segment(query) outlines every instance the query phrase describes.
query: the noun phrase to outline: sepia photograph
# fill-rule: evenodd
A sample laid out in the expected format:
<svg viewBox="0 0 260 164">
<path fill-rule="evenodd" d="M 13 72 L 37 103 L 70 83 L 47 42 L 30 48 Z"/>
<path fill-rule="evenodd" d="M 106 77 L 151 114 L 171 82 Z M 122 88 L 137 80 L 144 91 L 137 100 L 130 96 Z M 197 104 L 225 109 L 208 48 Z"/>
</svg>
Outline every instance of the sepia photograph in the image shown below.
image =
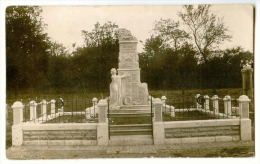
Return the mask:
<svg viewBox="0 0 260 164">
<path fill-rule="evenodd" d="M 10 5 L 5 8 L 5 30 L 5 56 L 6 83 L 5 120 L 0 121 L 5 124 L 6 130 L 2 131 L 5 136 L 5 155 L 8 160 L 71 159 L 127 158 L 227 158 L 255 158 L 255 34 L 255 6 L 251 4 L 188 4 L 184 5 L 37 5 Z"/>
</svg>

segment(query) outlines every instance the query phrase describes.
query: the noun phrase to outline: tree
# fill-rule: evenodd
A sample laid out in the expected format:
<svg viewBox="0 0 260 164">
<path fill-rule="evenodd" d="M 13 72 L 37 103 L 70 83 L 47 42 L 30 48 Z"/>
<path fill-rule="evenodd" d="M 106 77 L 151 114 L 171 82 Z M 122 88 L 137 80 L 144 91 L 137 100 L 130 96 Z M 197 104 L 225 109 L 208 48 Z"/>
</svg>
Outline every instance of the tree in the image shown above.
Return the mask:
<svg viewBox="0 0 260 164">
<path fill-rule="evenodd" d="M 159 88 L 158 87 L 160 84 L 160 79 L 158 79 L 162 76 L 163 70 L 162 72 L 163 56 L 163 52 L 164 48 L 163 41 L 159 36 L 155 36 L 153 34 L 150 38 L 146 39 L 144 46 L 144 53 L 140 53 L 139 55 L 140 67 L 142 71 L 142 75 L 144 75 L 142 80 L 148 83 L 148 86 L 155 88 Z M 145 76 L 145 80 L 144 78 Z"/>
<path fill-rule="evenodd" d="M 189 34 L 187 33 L 183 30 L 179 29 L 180 24 L 179 21 L 175 22 L 174 20 L 168 19 L 162 19 L 159 21 L 155 21 L 155 26 L 154 30 L 163 41 L 169 46 L 173 43 L 174 50 L 177 51 L 180 46 L 181 42 L 182 42 L 186 39 L 189 38 Z"/>
<path fill-rule="evenodd" d="M 73 75 L 75 79 L 75 82 L 79 83 L 79 86 L 85 90 L 90 89 L 94 89 L 103 92 L 104 90 L 109 88 L 109 83 L 111 82 L 110 73 L 111 68 L 116 68 L 118 63 L 118 59 L 119 49 L 118 39 L 116 39 L 116 34 L 115 32 L 118 27 L 115 23 L 108 22 L 102 25 L 98 22 L 94 25 L 94 29 L 89 32 L 89 31 L 82 30 L 82 34 L 85 41 L 85 46 L 77 48 L 73 53 L 72 61 L 73 65 Z"/>
<path fill-rule="evenodd" d="M 90 32 L 83 30 L 82 29 L 82 34 L 83 36 L 87 47 L 97 47 L 103 44 L 111 43 L 115 43 L 115 32 L 118 27 L 116 24 L 109 21 L 102 26 L 101 26 L 99 22 L 97 22 L 94 26 L 95 28 Z"/>
<path fill-rule="evenodd" d="M 147 55 L 152 55 L 157 54 L 164 48 L 164 44 L 163 44 L 164 42 L 161 37 L 152 35 L 150 38 L 146 39 L 144 46 L 144 51 L 150 54 Z"/>
<path fill-rule="evenodd" d="M 198 78 L 197 73 L 198 67 L 197 62 L 195 57 L 196 53 L 195 49 L 192 45 L 185 42 L 180 48 L 179 53 L 178 51 L 179 57 L 179 61 L 178 59 L 177 64 L 176 79 L 178 88 L 182 89 L 184 94 L 184 90 L 187 89 L 195 88 L 197 86 L 198 82 Z"/>
<path fill-rule="evenodd" d="M 53 42 L 49 42 L 50 48 L 50 52 L 52 56 L 69 56 L 69 52 L 66 47 L 64 47 L 62 43 L 59 43 L 55 41 Z"/>
<path fill-rule="evenodd" d="M 164 42 L 161 37 L 152 35 L 150 38 L 146 39 L 144 46 L 144 52 L 139 54 L 140 66 L 142 73 L 142 80 L 146 81 L 151 88 L 156 89 L 175 89 L 179 88 L 183 89 L 188 88 L 194 88 L 197 83 L 196 81 L 197 77 L 196 71 L 197 69 L 197 62 L 194 56 L 196 53 L 192 45 L 185 43 L 176 51 L 170 48 L 164 46 Z"/>
<path fill-rule="evenodd" d="M 66 48 L 62 44 L 55 41 L 56 42 L 49 42 L 50 48 L 50 54 L 48 68 L 48 76 L 49 86 L 54 89 L 58 89 L 71 87 L 72 85 L 72 76 L 71 78 L 72 73 L 71 69 L 72 69 L 70 54 Z"/>
<path fill-rule="evenodd" d="M 11 6 L 6 8 L 6 50 L 7 72 L 7 88 L 14 88 L 15 90 L 29 87 L 33 89 L 40 83 L 47 82 L 45 76 L 48 70 L 49 47 L 47 34 L 43 31 L 45 27 L 41 17 L 42 9 L 36 6 Z"/>
<path fill-rule="evenodd" d="M 188 26 L 191 31 L 193 40 L 200 55 L 199 57 L 207 64 L 208 58 L 212 50 L 216 49 L 218 45 L 222 43 L 223 41 L 228 40 L 232 37 L 231 36 L 227 34 L 228 30 L 228 28 L 224 25 L 223 20 L 223 18 L 217 18 L 217 16 L 212 12 L 210 10 L 211 5 L 199 5 L 196 7 L 193 5 L 186 5 L 182 8 L 184 8 L 184 12 L 179 12 L 178 14 L 181 18 L 184 23 Z"/>
</svg>

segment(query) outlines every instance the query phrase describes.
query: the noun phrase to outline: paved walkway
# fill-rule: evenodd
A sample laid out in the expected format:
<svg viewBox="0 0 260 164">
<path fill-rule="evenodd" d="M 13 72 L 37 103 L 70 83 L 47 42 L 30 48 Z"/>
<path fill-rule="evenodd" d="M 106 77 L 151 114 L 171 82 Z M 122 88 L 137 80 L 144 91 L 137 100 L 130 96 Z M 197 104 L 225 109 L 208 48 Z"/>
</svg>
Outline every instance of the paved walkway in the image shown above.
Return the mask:
<svg viewBox="0 0 260 164">
<path fill-rule="evenodd" d="M 244 142 L 240 141 L 238 142 L 230 142 L 208 143 L 181 144 L 175 145 L 162 145 L 158 146 L 152 145 L 121 146 L 28 146 L 12 147 L 7 150 L 7 158 L 12 159 L 69 159 L 92 158 L 130 158 L 153 157 L 250 157 L 254 156 L 254 152 L 255 150 L 253 141 L 249 142 Z"/>
</svg>

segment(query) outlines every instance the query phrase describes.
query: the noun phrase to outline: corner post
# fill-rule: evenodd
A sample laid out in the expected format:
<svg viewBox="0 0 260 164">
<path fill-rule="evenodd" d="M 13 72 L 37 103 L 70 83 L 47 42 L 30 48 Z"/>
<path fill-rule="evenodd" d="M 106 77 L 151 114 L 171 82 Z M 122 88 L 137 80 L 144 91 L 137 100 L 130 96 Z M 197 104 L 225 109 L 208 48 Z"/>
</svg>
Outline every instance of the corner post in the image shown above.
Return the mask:
<svg viewBox="0 0 260 164">
<path fill-rule="evenodd" d="M 241 71 L 242 75 L 242 83 L 243 91 L 243 95 L 247 95 L 249 98 L 250 99 L 254 102 L 254 97 L 253 80 L 252 76 L 253 72 L 253 68 L 252 70 L 250 63 L 248 61 L 247 63 L 243 68 Z M 249 110 L 252 111 L 254 110 L 254 103 L 251 103 L 249 105 Z"/>
<path fill-rule="evenodd" d="M 164 125 L 162 121 L 163 121 L 162 118 L 162 106 L 163 102 L 158 98 L 157 98 L 153 101 L 154 107 L 154 112 L 153 129 L 154 145 L 157 145 L 164 144 L 165 137 L 164 130 Z"/>
<path fill-rule="evenodd" d="M 239 105 L 239 109 L 241 114 L 240 117 L 241 117 L 240 122 L 240 134 L 241 140 L 246 141 L 250 141 L 252 139 L 251 126 L 251 120 L 249 118 L 249 103 L 251 100 L 245 95 L 241 95 L 237 101 L 238 101 Z"/>
<path fill-rule="evenodd" d="M 13 113 L 13 125 L 22 123 L 23 121 L 23 111 L 24 105 L 21 103 L 23 102 L 17 101 L 12 105 Z"/>
<path fill-rule="evenodd" d="M 245 65 L 241 71 L 242 75 L 242 80 L 243 94 L 248 96 L 251 100 L 253 97 L 253 91 L 252 80 L 252 76 L 253 70 L 249 64 Z"/>
<path fill-rule="evenodd" d="M 22 145 L 23 141 L 23 137 L 22 124 L 21 124 L 23 120 L 23 110 L 24 106 L 21 101 L 17 101 L 12 105 L 13 113 L 13 118 L 12 135 L 12 145 L 14 146 L 18 146 Z"/>
<path fill-rule="evenodd" d="M 97 144 L 100 145 L 108 145 L 108 126 L 107 115 L 106 111 L 107 113 L 108 104 L 106 99 L 101 99 L 98 104 L 99 112 L 99 123 L 97 125 Z"/>
</svg>

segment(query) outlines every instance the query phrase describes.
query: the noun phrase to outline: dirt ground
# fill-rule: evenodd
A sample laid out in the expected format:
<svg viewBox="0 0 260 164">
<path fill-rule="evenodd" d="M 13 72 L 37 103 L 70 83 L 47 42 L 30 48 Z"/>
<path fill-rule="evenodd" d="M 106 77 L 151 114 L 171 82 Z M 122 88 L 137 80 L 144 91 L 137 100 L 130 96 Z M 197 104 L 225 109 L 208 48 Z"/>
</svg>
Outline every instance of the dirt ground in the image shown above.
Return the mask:
<svg viewBox="0 0 260 164">
<path fill-rule="evenodd" d="M 242 141 L 236 142 L 229 142 L 207 143 L 180 144 L 176 145 L 162 145 L 158 146 L 152 145 L 128 146 L 28 146 L 12 147 L 6 150 L 6 155 L 8 159 L 69 159 L 76 159 L 99 158 L 160 158 L 193 157 L 203 157 L 207 158 L 218 157 L 255 157 L 255 145 L 253 141 L 248 142 Z"/>
</svg>

